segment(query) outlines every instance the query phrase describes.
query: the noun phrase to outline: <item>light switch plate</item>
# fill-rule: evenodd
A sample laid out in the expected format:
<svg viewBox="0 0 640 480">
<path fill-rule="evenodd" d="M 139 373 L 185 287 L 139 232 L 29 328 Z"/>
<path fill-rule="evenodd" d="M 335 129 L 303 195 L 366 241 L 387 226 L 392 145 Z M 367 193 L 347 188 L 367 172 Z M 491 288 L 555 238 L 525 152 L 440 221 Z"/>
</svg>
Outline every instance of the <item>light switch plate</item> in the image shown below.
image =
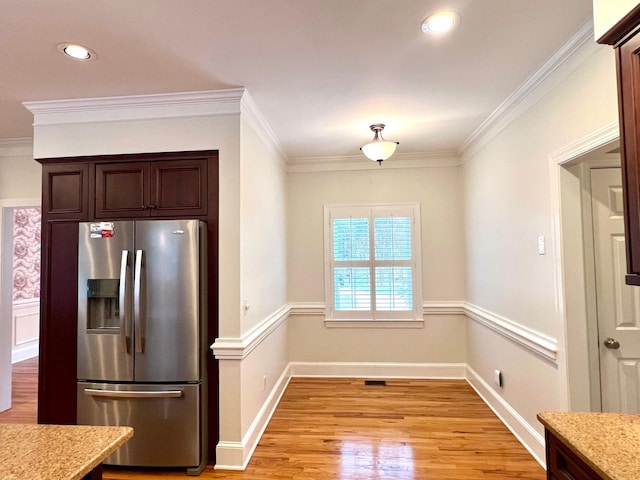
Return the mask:
<svg viewBox="0 0 640 480">
<path fill-rule="evenodd" d="M 542 235 L 540 236 L 538 236 L 538 254 L 541 255 L 545 255 L 546 253 L 545 237 Z"/>
</svg>

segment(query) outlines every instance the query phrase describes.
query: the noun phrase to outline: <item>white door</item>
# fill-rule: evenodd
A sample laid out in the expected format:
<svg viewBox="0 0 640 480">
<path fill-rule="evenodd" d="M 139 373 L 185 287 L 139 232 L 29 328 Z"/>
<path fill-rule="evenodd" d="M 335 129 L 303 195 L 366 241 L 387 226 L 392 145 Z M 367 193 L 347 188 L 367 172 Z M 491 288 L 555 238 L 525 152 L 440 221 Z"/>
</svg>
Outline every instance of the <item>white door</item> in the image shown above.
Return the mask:
<svg viewBox="0 0 640 480">
<path fill-rule="evenodd" d="M 626 270 L 621 172 L 620 168 L 591 169 L 592 204 L 597 301 L 598 333 L 602 403 L 602 411 L 609 412 L 640 413 L 640 287 L 627 286 L 624 281 Z"/>
</svg>

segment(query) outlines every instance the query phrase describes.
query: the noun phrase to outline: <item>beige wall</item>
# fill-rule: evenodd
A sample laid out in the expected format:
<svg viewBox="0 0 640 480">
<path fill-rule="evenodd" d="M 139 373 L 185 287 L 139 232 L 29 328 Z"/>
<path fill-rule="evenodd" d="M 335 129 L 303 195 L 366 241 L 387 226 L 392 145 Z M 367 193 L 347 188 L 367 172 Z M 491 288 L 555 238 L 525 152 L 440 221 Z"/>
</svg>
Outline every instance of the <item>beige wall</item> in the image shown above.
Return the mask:
<svg viewBox="0 0 640 480">
<path fill-rule="evenodd" d="M 505 374 L 505 385 L 498 392 L 529 424 L 542 431 L 534 415 L 542 409 L 566 409 L 564 366 L 565 362 L 564 327 L 561 301 L 563 294 L 556 276 L 560 259 L 557 245 L 553 245 L 554 225 L 559 215 L 554 197 L 559 193 L 551 189 L 551 177 L 557 173 L 551 170 L 549 155 L 617 121 L 617 106 L 614 57 L 610 48 L 602 47 L 564 81 L 503 131 L 464 164 L 464 177 L 467 275 L 467 298 L 469 302 L 510 320 L 526 328 L 558 339 L 559 347 L 558 364 L 554 365 L 513 344 L 505 338 L 486 331 L 483 326 L 470 321 L 468 331 L 468 363 L 488 384 L 492 384 L 493 369 L 501 369 Z M 547 255 L 537 255 L 537 238 L 543 234 L 547 240 Z"/>
<path fill-rule="evenodd" d="M 288 180 L 288 296 L 290 302 L 325 303 L 323 240 L 323 206 L 329 204 L 361 204 L 419 202 L 421 214 L 423 296 L 425 301 L 459 301 L 464 299 L 464 237 L 462 219 L 462 196 L 459 167 L 417 168 L 399 169 L 383 166 L 370 170 L 290 174 Z M 291 362 L 464 362 L 465 353 L 464 324 L 462 317 L 439 315 L 425 317 L 425 327 L 420 329 L 336 328 L 325 328 L 323 315 L 293 315 L 289 322 L 289 349 Z"/>
</svg>

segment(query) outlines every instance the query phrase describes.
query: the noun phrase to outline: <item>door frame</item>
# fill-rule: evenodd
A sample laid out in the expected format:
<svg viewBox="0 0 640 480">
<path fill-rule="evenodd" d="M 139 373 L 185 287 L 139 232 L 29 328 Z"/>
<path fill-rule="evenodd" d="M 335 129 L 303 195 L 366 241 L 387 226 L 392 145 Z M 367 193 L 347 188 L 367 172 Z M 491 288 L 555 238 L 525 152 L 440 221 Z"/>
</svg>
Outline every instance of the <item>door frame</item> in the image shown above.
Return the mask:
<svg viewBox="0 0 640 480">
<path fill-rule="evenodd" d="M 593 353 L 597 346 L 597 325 L 594 321 L 595 307 L 595 271 L 593 261 L 593 241 L 585 242 L 585 228 L 591 228 L 590 217 L 584 219 L 585 197 L 590 197 L 590 189 L 586 191 L 585 177 L 589 172 L 591 166 L 604 166 L 603 155 L 619 147 L 619 122 L 615 121 L 550 155 L 549 160 L 551 206 L 554 223 L 553 228 L 554 259 L 557 321 L 560 326 L 558 338 L 558 367 L 562 384 L 560 389 L 561 403 L 565 409 L 572 411 L 601 411 L 599 372 L 599 358 Z"/>
<path fill-rule="evenodd" d="M 11 405 L 11 386 L 13 322 L 12 321 L 12 285 L 13 263 L 13 234 L 12 215 L 15 208 L 41 207 L 41 198 L 19 198 L 17 199 L 0 199 L 0 412 L 9 409 Z"/>
</svg>

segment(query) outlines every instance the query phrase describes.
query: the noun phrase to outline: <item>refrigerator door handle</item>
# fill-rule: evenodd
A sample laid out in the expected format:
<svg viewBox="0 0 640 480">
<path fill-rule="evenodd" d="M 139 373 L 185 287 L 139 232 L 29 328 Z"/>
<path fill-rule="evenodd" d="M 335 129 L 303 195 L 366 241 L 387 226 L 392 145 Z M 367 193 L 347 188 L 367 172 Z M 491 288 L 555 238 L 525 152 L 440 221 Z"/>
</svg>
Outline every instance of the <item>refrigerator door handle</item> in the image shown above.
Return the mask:
<svg viewBox="0 0 640 480">
<path fill-rule="evenodd" d="M 120 327 L 121 351 L 127 354 L 127 343 L 126 328 L 127 322 L 126 293 L 127 285 L 126 285 L 128 261 L 128 250 L 123 250 L 122 252 L 120 272 L 119 295 L 119 305 Z"/>
<path fill-rule="evenodd" d="M 149 391 L 125 391 L 107 390 L 84 388 L 84 394 L 88 396 L 100 397 L 123 398 L 179 398 L 183 396 L 183 392 L 179 390 Z"/>
<path fill-rule="evenodd" d="M 143 346 L 141 330 L 141 276 L 142 266 L 143 250 L 137 250 L 135 260 L 134 283 L 134 311 L 135 333 L 135 348 L 137 353 L 143 353 Z"/>
</svg>

